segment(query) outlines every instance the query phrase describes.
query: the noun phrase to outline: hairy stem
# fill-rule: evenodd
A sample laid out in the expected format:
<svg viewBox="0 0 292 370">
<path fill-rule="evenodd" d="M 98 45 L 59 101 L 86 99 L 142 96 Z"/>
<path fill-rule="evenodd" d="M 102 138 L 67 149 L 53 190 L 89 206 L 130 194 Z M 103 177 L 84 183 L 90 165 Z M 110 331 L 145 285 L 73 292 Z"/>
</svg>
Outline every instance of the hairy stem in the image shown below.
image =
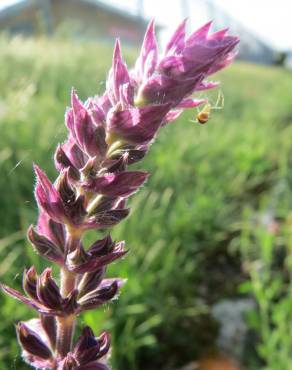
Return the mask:
<svg viewBox="0 0 292 370">
<path fill-rule="evenodd" d="M 59 355 L 63 358 L 71 351 L 72 347 L 72 342 L 75 329 L 76 317 L 74 314 L 63 317 L 57 317 L 57 337 L 56 350 Z M 65 267 L 61 269 L 60 274 L 61 289 L 60 290 L 63 297 L 66 297 L 71 291 L 75 289 L 76 283 L 76 274 L 71 272 Z M 67 253 L 72 251 L 79 245 L 80 241 L 80 235 L 74 234 L 68 230 L 68 236 L 66 245 L 67 249 Z"/>
<path fill-rule="evenodd" d="M 69 315 L 71 316 L 59 317 L 57 319 L 57 351 L 59 355 L 63 358 L 71 351 L 72 347 L 72 340 L 75 328 L 75 323 L 76 319 L 75 315 Z"/>
</svg>

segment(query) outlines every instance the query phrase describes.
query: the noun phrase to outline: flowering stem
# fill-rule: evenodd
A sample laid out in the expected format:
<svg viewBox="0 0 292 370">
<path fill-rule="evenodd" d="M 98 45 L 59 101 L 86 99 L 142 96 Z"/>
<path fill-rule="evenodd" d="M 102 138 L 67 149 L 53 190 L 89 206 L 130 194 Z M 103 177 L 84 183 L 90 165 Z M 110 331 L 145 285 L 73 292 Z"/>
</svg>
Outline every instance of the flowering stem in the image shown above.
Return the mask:
<svg viewBox="0 0 292 370">
<path fill-rule="evenodd" d="M 75 328 L 76 315 L 71 315 L 69 316 L 61 317 L 57 318 L 57 353 L 63 358 L 71 351 L 72 347 L 72 340 Z"/>
<path fill-rule="evenodd" d="M 192 98 L 194 92 L 212 88 L 218 85 L 203 79 L 230 64 L 235 55 L 233 51 L 239 38 L 227 35 L 225 29 L 208 36 L 211 23 L 206 24 L 187 38 L 185 36 L 185 20 L 181 23 L 169 41 L 161 58 L 159 56 L 152 20 L 147 29 L 141 51 L 134 70 L 130 73 L 122 58 L 119 41 L 115 45 L 112 67 L 107 80 L 105 93 L 99 97 L 89 98 L 83 105 L 73 88 L 71 96 L 71 107 L 66 111 L 65 122 L 69 130 L 68 140 L 56 148 L 55 164 L 59 174 L 54 184 L 36 164 L 34 168 L 37 178 L 35 194 L 40 212 L 37 227 L 31 225 L 28 231 L 28 237 L 34 248 L 41 256 L 61 266 L 59 286 L 52 276 L 52 268 L 47 268 L 39 275 L 33 266 L 24 272 L 23 285 L 26 295 L 2 284 L 0 289 L 43 314 L 43 318 L 19 323 L 17 327 L 18 339 L 23 349 L 23 358 L 35 368 L 55 370 L 60 369 L 99 369 L 110 370 L 105 361 L 110 349 L 109 336 L 104 332 L 97 338 L 89 327 L 85 326 L 73 349 L 72 342 L 77 314 L 96 308 L 114 299 L 118 293 L 123 279 L 104 279 L 107 267 L 112 262 L 125 255 L 124 242 L 113 241 L 110 235 L 96 241 L 86 250 L 81 242 L 83 231 L 88 230 L 106 230 L 121 222 L 129 213 L 126 200 L 144 184 L 149 174 L 144 171 L 128 171 L 128 166 L 140 161 L 147 153 L 160 128 L 177 117 L 184 108 L 193 108 L 204 101 Z"/>
<path fill-rule="evenodd" d="M 72 314 L 64 317 L 57 317 L 57 342 L 56 347 L 57 353 L 62 357 L 66 357 L 67 353 L 71 351 L 72 347 L 72 342 L 75 329 L 76 315 Z M 71 293 L 71 291 L 75 289 L 76 283 L 76 274 L 71 272 L 65 267 L 60 270 L 60 281 L 61 285 L 60 290 L 62 297 L 65 297 Z M 70 234 L 68 230 L 67 249 L 67 253 L 75 249 L 78 245 L 80 241 L 80 237 L 75 233 L 71 233 Z"/>
<path fill-rule="evenodd" d="M 60 290 L 63 297 L 67 296 L 75 287 L 76 274 L 72 273 L 65 268 L 64 267 L 61 271 L 60 276 L 61 274 L 61 288 Z"/>
</svg>

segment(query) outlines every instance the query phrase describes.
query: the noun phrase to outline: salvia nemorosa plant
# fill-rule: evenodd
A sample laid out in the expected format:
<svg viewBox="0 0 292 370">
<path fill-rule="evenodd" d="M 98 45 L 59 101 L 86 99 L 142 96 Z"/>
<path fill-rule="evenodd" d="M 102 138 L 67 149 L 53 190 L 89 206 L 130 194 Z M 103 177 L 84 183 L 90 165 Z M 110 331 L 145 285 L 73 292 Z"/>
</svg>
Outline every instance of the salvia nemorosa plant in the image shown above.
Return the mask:
<svg viewBox="0 0 292 370">
<path fill-rule="evenodd" d="M 128 216 L 127 199 L 145 183 L 149 173 L 127 169 L 134 163 L 138 162 L 146 155 L 160 128 L 177 118 L 184 109 L 198 106 L 205 101 L 193 97 L 193 93 L 215 87 L 217 83 L 207 81 L 207 77 L 230 64 L 235 56 L 234 50 L 239 38 L 227 35 L 227 29 L 209 35 L 210 22 L 186 38 L 184 21 L 179 26 L 169 41 L 162 55 L 158 54 L 153 21 L 148 26 L 140 54 L 133 70 L 129 71 L 122 58 L 119 40 L 115 44 L 112 66 L 107 79 L 106 90 L 103 95 L 90 98 L 82 103 L 73 88 L 71 96 L 71 107 L 66 110 L 65 123 L 68 129 L 68 140 L 57 147 L 54 158 L 58 176 L 53 184 L 36 164 L 34 168 L 36 176 L 35 196 L 39 210 L 37 225 L 28 228 L 28 238 L 36 252 L 60 268 L 60 284 L 53 278 L 51 267 L 39 274 L 33 266 L 23 272 L 23 294 L 9 287 L 2 285 L 4 291 L 37 311 L 40 317 L 17 325 L 17 335 L 25 361 L 35 368 L 61 370 L 107 370 L 110 347 L 109 335 L 104 332 L 97 338 L 89 327 L 84 328 L 80 337 L 72 344 L 77 316 L 87 310 L 92 310 L 117 297 L 122 282 L 120 278 L 105 279 L 107 265 L 126 255 L 125 243 L 112 240 L 110 235 L 95 241 L 87 250 L 83 244 L 84 234 L 89 230 L 104 230 L 113 227 Z"/>
</svg>

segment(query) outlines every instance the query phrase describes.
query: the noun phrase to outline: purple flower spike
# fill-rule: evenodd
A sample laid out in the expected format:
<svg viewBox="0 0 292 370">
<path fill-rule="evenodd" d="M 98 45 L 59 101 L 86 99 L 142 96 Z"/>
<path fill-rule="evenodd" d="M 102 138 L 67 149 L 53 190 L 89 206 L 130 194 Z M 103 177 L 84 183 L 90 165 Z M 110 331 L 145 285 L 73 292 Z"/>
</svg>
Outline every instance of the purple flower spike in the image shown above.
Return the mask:
<svg viewBox="0 0 292 370">
<path fill-rule="evenodd" d="M 173 107 L 177 106 L 182 100 L 201 88 L 206 83 L 204 79 L 218 70 L 229 64 L 233 59 L 235 54 L 233 50 L 238 42 L 238 38 L 226 35 L 226 30 L 209 35 L 209 31 L 211 26 L 211 21 L 192 34 L 186 40 L 185 35 L 185 21 L 183 21 L 174 34 L 167 45 L 164 56 L 159 60 L 154 74 L 149 79 L 145 81 L 139 90 L 139 97 L 138 101 L 149 103 L 158 102 L 165 103 L 170 101 Z"/>
<path fill-rule="evenodd" d="M 52 276 L 52 268 L 47 268 L 39 275 L 33 266 L 23 272 L 23 294 L 1 283 L 0 289 L 11 296 L 37 311 L 40 317 L 18 325 L 17 331 L 25 362 L 38 369 L 63 370 L 110 370 L 107 364 L 110 351 L 110 341 L 106 332 L 96 337 L 91 329 L 86 327 L 75 344 L 73 343 L 75 323 L 79 314 L 85 311 L 94 309 L 115 299 L 126 280 L 119 278 L 105 278 L 109 264 L 123 258 L 128 252 L 123 241 L 113 241 L 109 235 L 86 248 L 84 243 L 86 231 L 109 229 L 127 217 L 129 213 L 127 206 L 128 198 L 141 188 L 148 178 L 148 172 L 129 170 L 129 166 L 141 160 L 148 152 L 161 127 L 176 119 L 186 109 L 191 109 L 208 102 L 193 95 L 198 92 L 218 87 L 218 82 L 208 81 L 209 76 L 230 64 L 236 55 L 235 48 L 239 38 L 229 36 L 226 29 L 210 34 L 211 21 L 186 38 L 184 20 L 178 27 L 170 39 L 163 54 L 159 56 L 155 33 L 154 21 L 150 21 L 134 71 L 129 71 L 122 58 L 120 41 L 115 44 L 111 69 L 106 82 L 106 90 L 102 95 L 89 98 L 82 104 L 73 88 L 71 95 L 71 107 L 66 110 L 65 123 L 69 132 L 66 141 L 57 147 L 54 158 L 58 176 L 53 184 L 39 167 L 35 165 L 36 179 L 35 195 L 40 213 L 36 227 L 31 226 L 28 230 L 28 238 L 36 252 L 60 268 L 60 286 Z"/>
</svg>

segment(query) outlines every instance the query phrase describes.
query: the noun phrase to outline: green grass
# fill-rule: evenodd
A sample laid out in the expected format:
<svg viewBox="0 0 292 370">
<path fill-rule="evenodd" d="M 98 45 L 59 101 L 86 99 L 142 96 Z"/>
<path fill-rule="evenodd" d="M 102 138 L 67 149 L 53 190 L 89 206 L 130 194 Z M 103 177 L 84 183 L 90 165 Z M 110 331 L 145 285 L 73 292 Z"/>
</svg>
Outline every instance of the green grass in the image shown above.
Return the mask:
<svg viewBox="0 0 292 370">
<path fill-rule="evenodd" d="M 113 369 L 141 370 L 167 369 L 181 365 L 200 356 L 205 349 L 213 346 L 218 326 L 209 315 L 210 307 L 218 300 L 238 294 L 238 285 L 247 278 L 242 272 L 245 255 L 242 251 L 242 226 L 247 208 L 255 212 L 259 209 L 272 208 L 283 217 L 291 208 L 292 198 L 289 191 L 291 184 L 292 118 L 291 93 L 292 74 L 277 68 L 237 63 L 217 77 L 221 80 L 225 99 L 225 109 L 214 111 L 209 122 L 204 126 L 193 123 L 197 110 L 189 110 L 177 121 L 164 129 L 141 166 L 152 174 L 144 189 L 131 200 L 132 215 L 112 232 L 116 238 L 125 239 L 130 250 L 128 257 L 110 267 L 110 274 L 123 276 L 128 279 L 119 300 L 99 311 L 87 313 L 80 321 L 91 325 L 97 332 L 107 328 L 112 332 L 114 350 L 112 358 Z M 55 175 L 52 159 L 55 145 L 64 139 L 66 133 L 63 122 L 64 111 L 69 102 L 70 86 L 76 87 L 81 99 L 102 91 L 111 59 L 111 49 L 93 44 L 74 44 L 62 41 L 10 39 L 2 38 L 0 42 L 1 51 L 0 98 L 0 165 L 1 169 L 0 186 L 0 279 L 16 288 L 20 286 L 22 269 L 34 263 L 40 270 L 44 265 L 23 239 L 28 225 L 36 220 L 36 207 L 33 197 L 32 161 L 38 163 L 53 179 Z M 4 369 L 27 369 L 21 362 L 15 338 L 13 324 L 19 320 L 27 319 L 32 313 L 23 306 L 1 294 L 0 351 L 0 367 Z M 211 98 L 215 103 L 218 92 L 212 92 Z M 133 55 L 128 53 L 128 61 L 133 60 Z"/>
</svg>

